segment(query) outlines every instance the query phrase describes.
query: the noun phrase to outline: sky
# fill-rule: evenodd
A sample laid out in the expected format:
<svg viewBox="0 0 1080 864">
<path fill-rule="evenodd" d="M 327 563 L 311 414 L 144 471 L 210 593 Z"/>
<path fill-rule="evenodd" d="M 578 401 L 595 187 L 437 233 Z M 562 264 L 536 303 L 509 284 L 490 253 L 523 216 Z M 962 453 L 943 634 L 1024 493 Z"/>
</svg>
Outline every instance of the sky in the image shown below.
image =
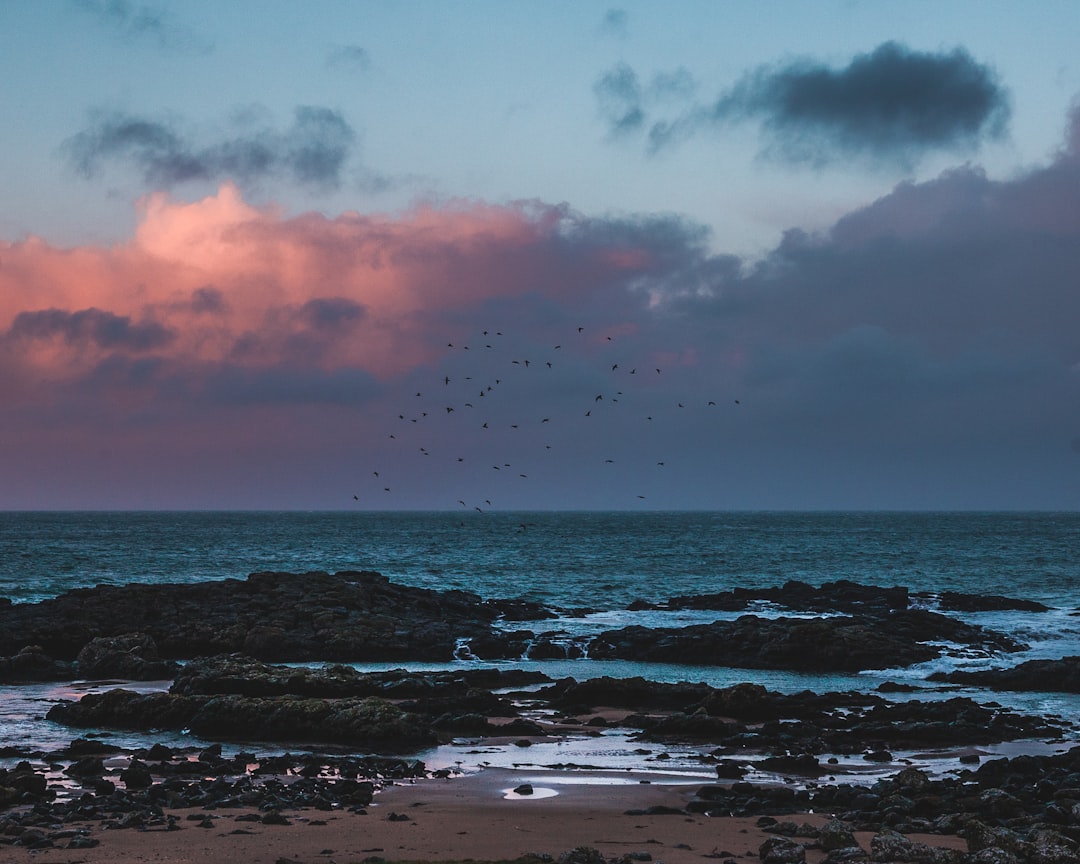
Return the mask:
<svg viewBox="0 0 1080 864">
<path fill-rule="evenodd" d="M 1080 63 L 1075 50 L 1080 8 L 1075 2 L 672 2 L 400 2 L 0 0 L 0 509 L 458 510 L 474 519 L 496 510 L 1080 509 Z"/>
</svg>

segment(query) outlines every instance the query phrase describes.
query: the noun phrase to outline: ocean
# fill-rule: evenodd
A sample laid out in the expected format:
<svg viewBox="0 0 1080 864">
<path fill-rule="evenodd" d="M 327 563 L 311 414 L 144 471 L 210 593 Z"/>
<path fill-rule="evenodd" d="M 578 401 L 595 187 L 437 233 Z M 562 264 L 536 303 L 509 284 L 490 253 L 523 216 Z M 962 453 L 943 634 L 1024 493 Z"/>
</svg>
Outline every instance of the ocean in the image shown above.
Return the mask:
<svg viewBox="0 0 1080 864">
<path fill-rule="evenodd" d="M 254 571 L 377 570 L 398 583 L 437 589 L 465 589 L 486 598 L 522 597 L 578 611 L 557 621 L 513 623 L 513 629 L 562 630 L 569 636 L 629 625 L 676 626 L 735 616 L 714 612 L 627 611 L 633 600 L 661 601 L 672 596 L 781 585 L 790 579 L 818 584 L 843 579 L 879 586 L 904 585 L 913 591 L 997 594 L 1040 601 L 1054 608 L 1051 613 L 983 612 L 956 616 L 1007 633 L 1031 646 L 1022 654 L 999 657 L 953 648 L 937 661 L 911 668 L 847 675 L 826 675 L 620 662 L 576 661 L 499 663 L 543 670 L 552 676 L 639 675 L 662 681 L 704 681 L 719 687 L 750 680 L 780 691 L 873 689 L 886 680 L 919 681 L 935 670 L 1013 665 L 1027 659 L 1080 655 L 1080 513 L 551 512 L 462 512 L 264 512 L 0 513 L 0 596 L 31 603 L 77 587 L 134 582 L 187 582 L 242 577 Z M 0 746 L 63 746 L 73 734 L 41 719 L 49 703 L 81 693 L 79 685 L 35 685 L 31 687 L 0 687 Z M 974 691 L 960 693 L 1039 713 L 1080 720 L 1080 698 L 1067 694 L 1020 694 Z M 142 738 L 133 734 L 117 738 L 136 746 Z M 781 614 L 766 604 L 756 614 Z"/>
</svg>

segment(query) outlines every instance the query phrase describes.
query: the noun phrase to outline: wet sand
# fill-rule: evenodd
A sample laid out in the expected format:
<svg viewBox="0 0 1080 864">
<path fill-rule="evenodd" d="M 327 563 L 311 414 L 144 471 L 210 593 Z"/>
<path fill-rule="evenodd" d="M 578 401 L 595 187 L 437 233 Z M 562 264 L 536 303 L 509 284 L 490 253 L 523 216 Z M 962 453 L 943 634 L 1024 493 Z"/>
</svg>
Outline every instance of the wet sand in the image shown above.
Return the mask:
<svg viewBox="0 0 1080 864">
<path fill-rule="evenodd" d="M 312 810 L 285 811 L 290 825 L 270 825 L 236 820 L 248 810 L 209 810 L 212 827 L 199 827 L 202 811 L 166 810 L 179 819 L 180 831 L 90 828 L 100 845 L 90 849 L 28 851 L 14 848 L 0 849 L 0 860 L 58 864 L 121 862 L 202 862 L 206 864 L 275 864 L 282 859 L 297 862 L 361 862 L 374 856 L 387 860 L 491 860 L 515 858 L 528 853 L 557 855 L 579 846 L 591 846 L 608 858 L 641 851 L 666 864 L 698 864 L 730 855 L 741 860 L 759 860 L 758 847 L 769 835 L 756 827 L 756 818 L 712 818 L 698 814 L 629 815 L 624 811 L 658 806 L 683 808 L 701 784 L 624 783 L 615 774 L 574 775 L 537 772 L 524 777 L 521 773 L 491 768 L 470 776 L 397 783 L 380 792 L 366 814 Z M 912 835 L 912 839 L 942 846 L 966 848 L 960 838 Z M 525 780 L 532 780 L 534 795 L 506 798 L 507 792 Z M 817 825 L 827 821 L 828 813 L 786 818 Z M 806 861 L 819 862 L 825 854 L 810 850 Z M 409 819 L 390 819 L 392 813 Z"/>
</svg>

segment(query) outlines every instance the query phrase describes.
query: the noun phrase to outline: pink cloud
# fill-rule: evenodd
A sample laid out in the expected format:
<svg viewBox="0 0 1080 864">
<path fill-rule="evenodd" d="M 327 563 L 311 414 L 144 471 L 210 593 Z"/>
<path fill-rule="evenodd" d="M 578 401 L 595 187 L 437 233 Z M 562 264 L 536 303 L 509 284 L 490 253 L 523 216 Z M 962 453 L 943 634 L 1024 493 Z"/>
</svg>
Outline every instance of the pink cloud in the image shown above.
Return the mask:
<svg viewBox="0 0 1080 864">
<path fill-rule="evenodd" d="M 603 285 L 648 266 L 649 254 L 620 244 L 618 248 L 572 249 L 561 238 L 569 217 L 563 209 L 532 204 L 501 207 L 460 201 L 440 210 L 426 205 L 399 217 L 345 213 L 333 219 L 313 213 L 287 218 L 276 208 L 255 208 L 244 201 L 235 186 L 223 185 L 216 195 L 186 204 L 157 193 L 138 203 L 139 223 L 132 240 L 112 247 L 55 248 L 39 238 L 0 246 L 0 333 L 8 332 L 8 344 L 18 343 L 18 364 L 47 380 L 72 380 L 109 356 L 152 353 L 170 362 L 192 367 L 227 363 L 263 369 L 286 362 L 324 369 L 359 368 L 383 378 L 437 359 L 443 342 L 432 331 L 444 318 L 487 301 L 532 293 L 577 298 L 593 284 Z M 88 338 L 107 324 L 127 332 L 129 339 Z M 169 340 L 145 338 L 168 333 Z"/>
</svg>

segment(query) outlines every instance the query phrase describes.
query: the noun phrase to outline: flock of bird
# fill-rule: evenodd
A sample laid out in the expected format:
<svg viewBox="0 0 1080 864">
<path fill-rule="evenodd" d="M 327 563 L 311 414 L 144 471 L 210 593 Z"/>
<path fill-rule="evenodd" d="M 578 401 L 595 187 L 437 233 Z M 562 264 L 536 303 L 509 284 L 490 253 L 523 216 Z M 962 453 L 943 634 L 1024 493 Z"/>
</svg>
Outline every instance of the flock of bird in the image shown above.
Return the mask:
<svg viewBox="0 0 1080 864">
<path fill-rule="evenodd" d="M 638 405 L 638 419 L 646 423 L 669 418 L 668 412 L 695 407 L 718 409 L 718 399 L 702 399 L 696 407 L 665 395 L 665 369 L 654 364 L 631 364 L 618 356 L 619 338 L 614 335 L 590 336 L 583 325 L 566 335 L 567 350 L 555 343 L 538 358 L 522 356 L 523 346 L 501 330 L 481 330 L 471 342 L 446 342 L 447 361 L 427 386 L 404 397 L 385 434 L 391 446 L 400 450 L 387 464 L 371 466 L 369 476 L 352 498 L 365 506 L 395 509 L 395 477 L 400 475 L 402 459 L 430 460 L 422 473 L 442 489 L 461 482 L 457 498 L 448 487 L 446 505 L 481 513 L 499 506 L 497 482 L 479 484 L 492 489 L 481 497 L 462 493 L 463 487 L 476 488 L 476 482 L 462 483 L 453 466 L 475 470 L 477 463 L 496 480 L 528 481 L 534 470 L 544 474 L 547 466 L 529 448 L 548 454 L 559 446 L 554 430 L 572 420 L 574 427 L 566 432 L 579 456 L 613 437 L 634 438 L 625 416 L 618 418 L 617 436 L 600 419 L 622 402 Z M 599 360 L 584 369 L 576 365 L 572 378 L 558 376 L 563 358 L 571 352 L 578 356 L 598 355 Z M 558 415 L 536 409 L 554 394 L 560 406 Z M 546 433 L 539 443 L 521 432 L 529 423 Z M 650 466 L 659 471 L 668 464 L 668 458 L 659 453 Z M 617 453 L 603 454 L 602 465 L 615 466 Z M 646 391 L 660 395 L 642 406 L 639 396 Z M 478 446 L 449 449 L 463 440 Z M 566 405 L 579 405 L 577 413 L 566 414 Z M 634 494 L 637 504 L 646 501 L 646 494 Z M 511 391 L 518 399 L 504 400 L 505 392 Z M 483 459 L 474 453 L 478 448 L 488 457 Z M 554 376 L 540 381 L 534 375 Z"/>
</svg>

